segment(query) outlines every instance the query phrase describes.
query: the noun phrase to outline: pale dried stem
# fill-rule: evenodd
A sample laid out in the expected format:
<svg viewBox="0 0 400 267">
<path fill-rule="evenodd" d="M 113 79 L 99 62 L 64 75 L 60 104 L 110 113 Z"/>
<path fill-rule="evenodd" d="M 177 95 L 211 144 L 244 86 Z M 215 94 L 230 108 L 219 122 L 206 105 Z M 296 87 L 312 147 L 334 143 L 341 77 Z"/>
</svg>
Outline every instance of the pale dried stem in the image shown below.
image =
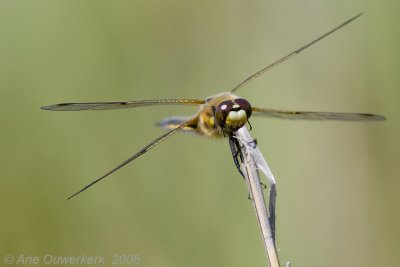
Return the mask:
<svg viewBox="0 0 400 267">
<path fill-rule="evenodd" d="M 241 152 L 243 156 L 243 161 L 241 167 L 249 190 L 249 194 L 253 204 L 260 227 L 265 248 L 266 253 L 271 267 L 279 267 L 280 265 L 275 243 L 275 199 L 276 195 L 275 180 L 261 153 L 256 146 L 256 144 L 249 134 L 247 129 L 242 129 L 246 127 L 242 127 L 235 135 L 238 140 L 241 147 Z M 260 180 L 259 171 L 260 170 L 265 174 L 269 181 L 270 185 L 269 213 L 267 210 L 263 192 L 263 186 Z"/>
</svg>

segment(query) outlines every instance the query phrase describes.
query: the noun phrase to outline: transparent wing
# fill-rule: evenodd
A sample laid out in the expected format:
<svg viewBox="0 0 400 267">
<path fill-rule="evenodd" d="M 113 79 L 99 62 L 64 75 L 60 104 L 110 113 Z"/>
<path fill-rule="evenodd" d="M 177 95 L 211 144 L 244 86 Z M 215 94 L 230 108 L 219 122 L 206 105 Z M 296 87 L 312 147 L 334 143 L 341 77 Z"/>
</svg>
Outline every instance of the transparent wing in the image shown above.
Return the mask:
<svg viewBox="0 0 400 267">
<path fill-rule="evenodd" d="M 192 124 L 194 120 L 195 122 L 197 119 L 197 117 L 185 122 L 177 127 L 161 136 L 154 140 L 138 152 L 109 171 L 100 177 L 96 179 L 84 187 L 80 190 L 69 197 L 67 198 L 70 199 L 79 194 L 95 184 L 126 165 L 147 152 L 151 149 L 159 144 L 175 133 L 180 129 L 186 126 Z"/>
<path fill-rule="evenodd" d="M 310 42 L 296 50 L 281 58 L 253 74 L 248 77 L 240 83 L 234 87 L 231 91 L 231 93 L 233 93 L 243 86 L 264 73 L 269 70 L 275 67 L 294 56 L 323 39 L 338 30 L 356 19 L 362 15 L 364 13 L 360 13 L 344 22 L 343 23 L 324 34 Z"/>
<path fill-rule="evenodd" d="M 279 110 L 277 109 L 261 108 L 253 107 L 253 116 L 264 116 L 283 119 L 313 120 L 328 120 L 351 121 L 381 121 L 386 119 L 381 115 L 362 113 L 348 113 L 326 112 L 300 111 Z"/>
<path fill-rule="evenodd" d="M 40 108 L 44 110 L 57 111 L 70 111 L 93 110 L 103 110 L 122 109 L 140 107 L 156 105 L 198 105 L 206 103 L 204 100 L 188 99 L 156 99 L 154 100 L 142 100 L 136 101 L 114 102 L 99 102 L 77 103 L 63 103 L 45 106 Z"/>
<path fill-rule="evenodd" d="M 169 117 L 155 124 L 158 126 L 166 130 L 170 130 L 175 128 L 182 124 L 190 119 L 190 117 Z M 181 128 L 181 130 L 188 132 L 192 132 L 196 131 L 198 124 L 198 119 L 197 121 L 193 121 L 193 123 L 191 124 L 187 124 L 186 126 Z"/>
</svg>

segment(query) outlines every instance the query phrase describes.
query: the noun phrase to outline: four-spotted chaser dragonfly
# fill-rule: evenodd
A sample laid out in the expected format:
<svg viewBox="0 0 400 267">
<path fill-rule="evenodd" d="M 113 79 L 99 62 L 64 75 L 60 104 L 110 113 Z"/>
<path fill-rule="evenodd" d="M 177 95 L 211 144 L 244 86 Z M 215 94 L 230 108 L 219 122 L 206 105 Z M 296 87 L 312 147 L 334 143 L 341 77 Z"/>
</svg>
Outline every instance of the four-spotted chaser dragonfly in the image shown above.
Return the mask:
<svg viewBox="0 0 400 267">
<path fill-rule="evenodd" d="M 240 88 L 258 76 L 304 50 L 362 15 L 363 14 L 359 14 L 350 19 L 309 43 L 283 57 L 253 74 L 240 83 L 230 91 L 218 94 L 210 97 L 205 100 L 189 99 L 163 99 L 117 102 L 66 103 L 50 105 L 41 107 L 41 109 L 55 111 L 106 110 L 132 108 L 157 105 L 196 105 L 200 106 L 199 112 L 194 117 L 185 119 L 176 117 L 166 119 L 159 123 L 160 126 L 170 131 L 157 138 L 143 148 L 138 152 L 120 164 L 92 182 L 68 198 L 69 199 L 75 196 L 134 160 L 179 131 L 188 131 L 211 137 L 228 137 L 235 164 L 241 174 L 238 157 L 241 156 L 238 141 L 234 137 L 234 133 L 246 124 L 251 116 L 259 116 L 286 119 L 327 120 L 360 121 L 380 121 L 386 118 L 377 114 L 356 113 L 319 112 L 311 111 L 294 111 L 254 107 L 246 100 L 234 94 Z"/>
</svg>

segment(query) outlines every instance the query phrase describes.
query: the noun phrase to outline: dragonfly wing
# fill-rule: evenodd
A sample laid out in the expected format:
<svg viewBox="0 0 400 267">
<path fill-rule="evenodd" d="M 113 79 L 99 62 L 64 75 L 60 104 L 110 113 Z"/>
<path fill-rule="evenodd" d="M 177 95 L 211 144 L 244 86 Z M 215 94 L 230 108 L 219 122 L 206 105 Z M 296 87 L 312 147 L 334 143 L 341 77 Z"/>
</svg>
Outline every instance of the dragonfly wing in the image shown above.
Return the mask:
<svg viewBox="0 0 400 267">
<path fill-rule="evenodd" d="M 364 13 L 360 13 L 344 22 L 343 23 L 324 34 L 296 50 L 281 58 L 253 74 L 248 77 L 240 83 L 234 87 L 231 91 L 231 93 L 233 93 L 251 81 L 264 73 L 269 70 L 275 67 L 294 56 L 323 39 L 341 28 L 348 24 L 362 15 Z"/>
<path fill-rule="evenodd" d="M 123 109 L 141 107 L 156 105 L 198 105 L 206 103 L 204 100 L 188 99 L 156 99 L 154 100 L 143 100 L 135 101 L 113 102 L 99 102 L 77 103 L 63 103 L 45 106 L 40 108 L 44 110 L 57 111 L 70 111 L 93 110 L 102 110 Z"/>
<path fill-rule="evenodd" d="M 191 118 L 189 117 L 168 117 L 161 121 L 156 124 L 158 126 L 166 130 L 169 130 L 174 129 L 183 123 L 189 120 Z M 197 118 L 196 120 L 192 120 L 192 124 L 188 124 L 180 129 L 181 130 L 187 132 L 195 132 L 197 128 L 198 124 L 198 117 L 195 118 Z"/>
<path fill-rule="evenodd" d="M 253 113 L 252 115 L 257 116 L 264 116 L 283 119 L 309 120 L 327 120 L 350 121 L 381 121 L 386 119 L 381 115 L 362 113 L 349 113 L 327 112 L 300 111 L 294 111 L 274 109 L 252 107 Z"/>
<path fill-rule="evenodd" d="M 188 125 L 192 124 L 193 122 L 196 118 L 190 120 L 183 123 L 182 124 L 154 140 L 138 152 L 109 171 L 100 177 L 96 179 L 89 184 L 84 187 L 80 190 L 69 197 L 67 198 L 69 199 L 79 194 L 95 184 L 102 180 L 126 165 L 147 152 L 151 149 L 159 144 L 175 133 L 180 129 L 183 128 Z"/>
</svg>

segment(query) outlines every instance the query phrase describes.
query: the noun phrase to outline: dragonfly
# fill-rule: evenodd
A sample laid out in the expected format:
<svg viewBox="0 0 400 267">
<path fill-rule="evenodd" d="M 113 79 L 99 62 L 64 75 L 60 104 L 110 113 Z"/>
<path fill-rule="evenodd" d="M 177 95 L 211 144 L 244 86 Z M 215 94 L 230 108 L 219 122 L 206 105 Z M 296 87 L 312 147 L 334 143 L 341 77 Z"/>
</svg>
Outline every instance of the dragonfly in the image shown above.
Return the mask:
<svg viewBox="0 0 400 267">
<path fill-rule="evenodd" d="M 44 110 L 56 111 L 112 110 L 117 109 L 123 109 L 162 105 L 176 105 L 199 106 L 199 112 L 194 116 L 189 118 L 177 117 L 172 117 L 165 119 L 157 125 L 169 131 L 155 139 L 132 156 L 93 181 L 67 198 L 70 199 L 81 193 L 147 152 L 178 132 L 192 132 L 201 135 L 216 138 L 228 138 L 234 162 L 241 175 L 243 176 L 240 166 L 240 161 L 243 161 L 243 155 L 241 154 L 240 145 L 235 135 L 236 132 L 247 124 L 251 127 L 249 120 L 250 116 L 259 117 L 266 117 L 283 119 L 306 120 L 326 120 L 349 121 L 381 121 L 386 118 L 378 114 L 360 113 L 323 112 L 313 111 L 296 111 L 266 108 L 254 107 L 246 100 L 235 94 L 237 90 L 264 73 L 303 51 L 356 19 L 362 15 L 362 12 L 310 42 L 279 59 L 249 76 L 229 91 L 217 94 L 209 97 L 204 100 L 194 99 L 160 99 L 114 102 L 61 103 L 40 107 Z"/>
</svg>

